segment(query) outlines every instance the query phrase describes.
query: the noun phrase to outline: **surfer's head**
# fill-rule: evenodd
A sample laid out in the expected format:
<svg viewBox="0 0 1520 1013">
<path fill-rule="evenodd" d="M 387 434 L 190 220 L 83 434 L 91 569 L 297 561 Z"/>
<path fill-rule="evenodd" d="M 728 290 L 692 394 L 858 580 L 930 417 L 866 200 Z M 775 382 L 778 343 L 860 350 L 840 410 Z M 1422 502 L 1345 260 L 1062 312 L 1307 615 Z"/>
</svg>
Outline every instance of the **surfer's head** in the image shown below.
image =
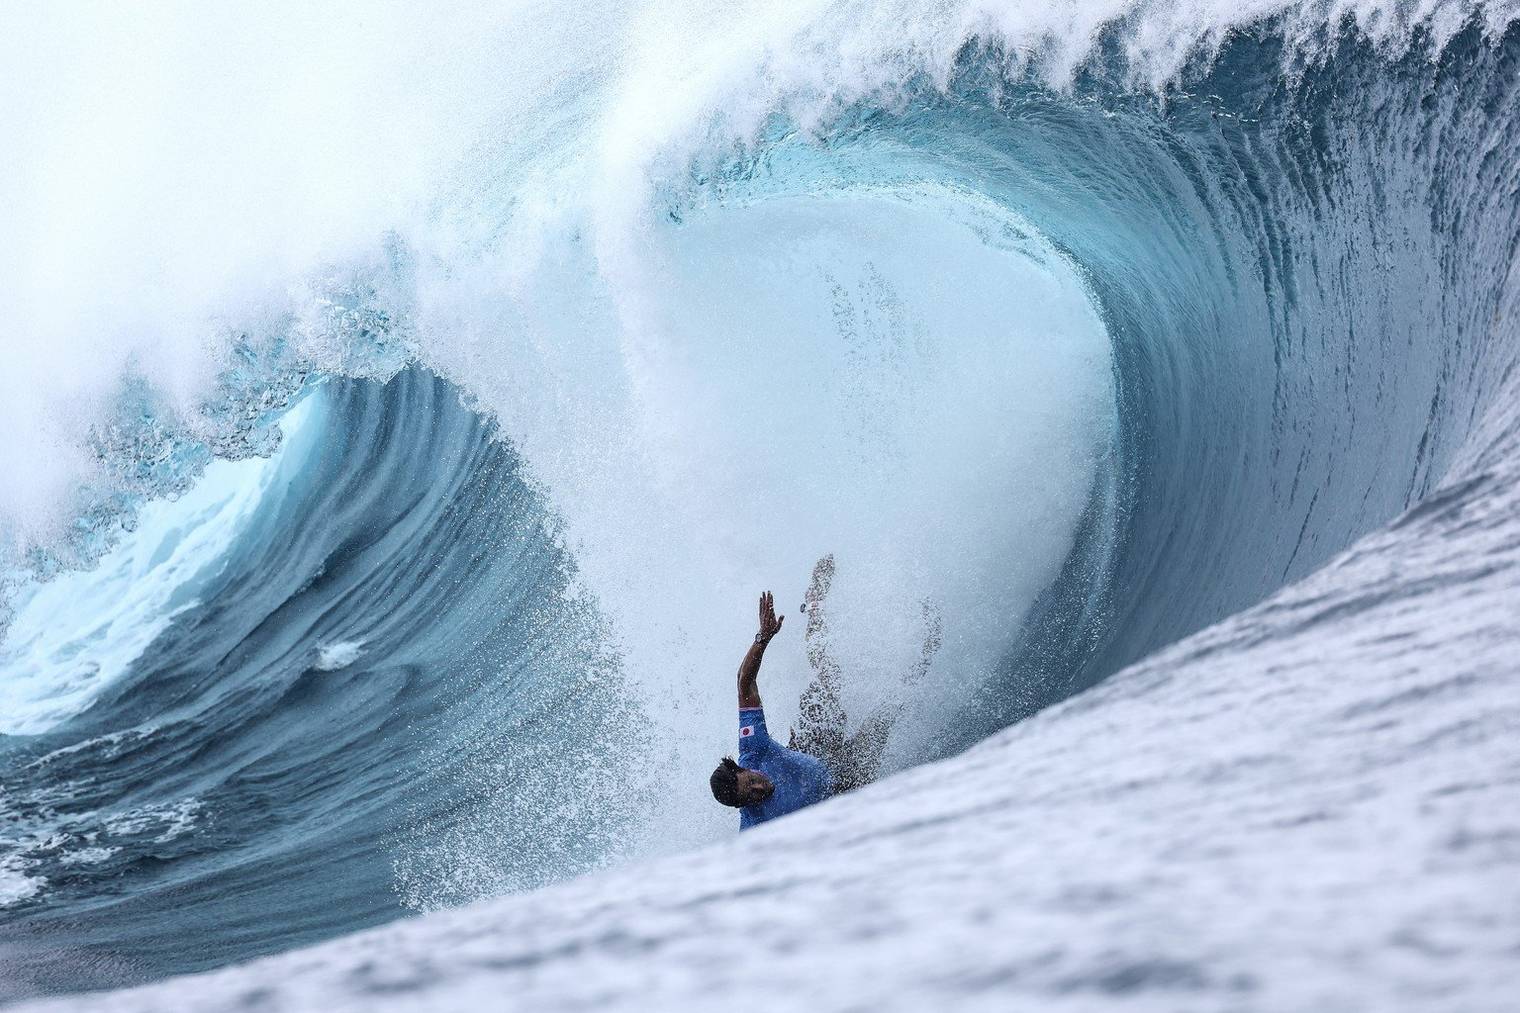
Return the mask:
<svg viewBox="0 0 1520 1013">
<path fill-rule="evenodd" d="M 724 757 L 710 776 L 710 785 L 714 798 L 724 806 L 741 807 L 763 803 L 773 794 L 775 787 L 772 781 L 761 772 L 742 767 L 731 758 Z"/>
</svg>

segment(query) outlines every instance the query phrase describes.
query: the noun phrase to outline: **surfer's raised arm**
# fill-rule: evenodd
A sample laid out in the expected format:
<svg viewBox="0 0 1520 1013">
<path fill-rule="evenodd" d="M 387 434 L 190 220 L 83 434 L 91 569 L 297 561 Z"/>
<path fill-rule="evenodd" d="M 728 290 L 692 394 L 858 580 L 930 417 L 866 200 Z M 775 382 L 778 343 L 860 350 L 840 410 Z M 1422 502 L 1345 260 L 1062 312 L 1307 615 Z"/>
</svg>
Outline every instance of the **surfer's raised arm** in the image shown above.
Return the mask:
<svg viewBox="0 0 1520 1013">
<path fill-rule="evenodd" d="M 765 649 L 771 639 L 779 632 L 784 621 L 784 616 L 778 618 L 775 613 L 773 597 L 769 591 L 761 595 L 759 602 L 759 629 L 739 668 L 738 675 L 738 700 L 740 708 L 756 708 L 762 706 L 757 684 L 758 674 Z"/>
</svg>

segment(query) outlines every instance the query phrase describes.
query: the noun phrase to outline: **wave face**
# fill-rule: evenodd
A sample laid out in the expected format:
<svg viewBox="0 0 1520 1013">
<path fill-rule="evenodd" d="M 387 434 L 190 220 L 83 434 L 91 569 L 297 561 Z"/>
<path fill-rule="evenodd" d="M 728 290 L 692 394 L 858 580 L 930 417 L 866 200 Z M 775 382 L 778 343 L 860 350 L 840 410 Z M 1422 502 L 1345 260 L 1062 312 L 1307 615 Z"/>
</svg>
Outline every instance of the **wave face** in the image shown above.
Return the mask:
<svg viewBox="0 0 1520 1013">
<path fill-rule="evenodd" d="M 545 526 L 544 506 L 522 484 L 519 461 L 435 378 L 408 372 L 385 386 L 340 380 L 313 392 L 286 419 L 287 437 L 279 455 L 232 477 L 209 472 L 194 492 L 167 507 L 172 523 L 145 515 L 133 535 L 89 574 L 65 574 L 22 602 L 9 637 L 11 676 L 74 677 L 73 685 L 100 680 L 86 710 L 44 732 L 36 729 L 73 695 L 14 702 L 7 717 L 32 733 L 7 739 L 8 942 L 39 944 L 18 961 L 46 984 L 95 968 L 108 980 L 211 965 L 394 917 L 404 904 L 439 904 L 530 887 L 606 861 L 625 845 L 636 800 L 614 762 L 635 737 L 617 686 L 618 664 L 594 611 L 568 584 L 573 572 Z M 120 635 L 143 624 L 143 614 L 162 619 L 148 646 Z M 140 650 L 115 673 L 78 663 Z M 234 531 L 209 545 L 188 544 L 219 524 Z M 123 604 L 111 612 L 81 587 Z M 210 508 L 198 501 L 206 487 L 221 494 Z M 80 918 L 103 901 L 110 916 Z"/>
<path fill-rule="evenodd" d="M 415 34 L 380 17 L 348 34 L 277 23 L 229 26 L 278 47 L 270 68 L 221 63 L 191 45 L 179 69 L 210 91 L 186 107 L 173 80 L 128 98 L 176 123 L 254 123 L 239 165 L 167 142 L 84 195 L 109 212 L 94 245 L 47 249 L 7 307 L 21 348 L 4 381 L 20 447 L 6 450 L 7 621 L 0 649 L 0 907 L 8 997 L 119 984 L 215 966 L 732 833 L 701 779 L 731 737 L 731 682 L 757 585 L 799 601 L 813 559 L 832 551 L 840 568 L 830 607 L 852 714 L 891 698 L 910 705 L 889 749 L 894 769 L 946 756 L 1267 595 L 1425 498 L 1458 459 L 1516 363 L 1520 189 L 1520 35 L 1495 14 L 1450 7 L 1414 23 L 1371 7 L 1346 16 L 1272 6 L 1185 23 L 1146 7 L 1102 9 L 1066 25 L 973 5 L 961 11 L 839 10 L 720 21 L 693 11 L 525 11 L 485 25 L 458 11 Z M 799 635 L 769 657 L 764 687 L 779 728 L 808 675 Z M 945 643 L 926 679 L 907 685 L 927 601 L 945 615 Z M 304 66 L 329 68 L 313 108 L 287 109 L 273 80 Z M 128 205 L 184 223 L 127 257 L 112 242 L 142 225 Z M 46 300 L 114 258 L 89 293 L 67 315 Z M 58 196 L 22 170 L 5 184 L 41 209 Z M 341 111 L 395 128 L 377 137 L 327 129 Z M 43 354 L 59 338 L 101 353 L 74 367 Z M 139 259 L 161 280 L 148 299 L 128 296 Z M 189 189 L 162 190 L 166 157 L 184 158 Z M 212 184 L 270 208 L 251 224 Z M 27 26 L 45 58 L 59 26 Z M 101 38 L 106 71 L 131 49 Z"/>
</svg>

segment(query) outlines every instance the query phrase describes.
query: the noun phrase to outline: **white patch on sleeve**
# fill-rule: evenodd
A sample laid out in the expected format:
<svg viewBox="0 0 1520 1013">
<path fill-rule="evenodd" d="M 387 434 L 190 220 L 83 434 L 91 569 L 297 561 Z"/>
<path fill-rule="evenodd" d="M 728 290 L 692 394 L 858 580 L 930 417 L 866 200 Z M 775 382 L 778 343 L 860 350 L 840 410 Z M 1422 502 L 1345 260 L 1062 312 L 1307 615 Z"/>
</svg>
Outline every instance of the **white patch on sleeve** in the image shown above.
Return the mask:
<svg viewBox="0 0 1520 1013">
<path fill-rule="evenodd" d="M 741 738 L 752 736 L 754 733 L 754 726 L 742 726 L 739 733 Z"/>
</svg>

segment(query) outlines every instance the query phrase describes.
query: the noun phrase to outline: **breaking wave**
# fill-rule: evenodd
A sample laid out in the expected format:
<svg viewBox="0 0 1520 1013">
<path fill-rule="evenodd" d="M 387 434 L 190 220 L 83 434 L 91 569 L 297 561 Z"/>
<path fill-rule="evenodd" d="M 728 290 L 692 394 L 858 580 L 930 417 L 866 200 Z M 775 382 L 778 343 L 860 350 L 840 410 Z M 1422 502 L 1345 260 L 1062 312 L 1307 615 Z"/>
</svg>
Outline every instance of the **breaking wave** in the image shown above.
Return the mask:
<svg viewBox="0 0 1520 1013">
<path fill-rule="evenodd" d="M 1492 9 L 1256 6 L 1232 15 L 1114 6 L 1056 22 L 979 5 L 872 5 L 810 13 L 526 9 L 498 22 L 451 10 L 426 27 L 293 13 L 219 25 L 94 26 L 95 64 L 63 96 L 19 89 L 31 115 L 4 126 L 30 155 L 0 177 L 17 216 L 7 270 L 1 517 L 7 552 L 0 686 L 0 913 L 10 994 L 105 986 L 221 964 L 731 833 L 702 776 L 730 737 L 733 674 L 759 587 L 798 602 L 815 558 L 836 555 L 831 611 L 853 712 L 893 696 L 910 704 L 890 748 L 893 767 L 945 756 L 1292 581 L 1422 498 L 1448 469 L 1516 359 L 1516 250 L 1520 235 L 1520 36 Z M 809 671 L 797 634 L 767 660 L 766 701 L 785 721 Z M 0 34 L 30 39 L 7 75 L 67 62 L 74 26 L 46 22 Z M 945 642 L 927 678 L 908 686 L 925 600 L 945 615 Z M 166 46 L 163 74 L 122 90 L 103 81 Z M 234 32 L 246 62 L 208 42 Z"/>
</svg>

